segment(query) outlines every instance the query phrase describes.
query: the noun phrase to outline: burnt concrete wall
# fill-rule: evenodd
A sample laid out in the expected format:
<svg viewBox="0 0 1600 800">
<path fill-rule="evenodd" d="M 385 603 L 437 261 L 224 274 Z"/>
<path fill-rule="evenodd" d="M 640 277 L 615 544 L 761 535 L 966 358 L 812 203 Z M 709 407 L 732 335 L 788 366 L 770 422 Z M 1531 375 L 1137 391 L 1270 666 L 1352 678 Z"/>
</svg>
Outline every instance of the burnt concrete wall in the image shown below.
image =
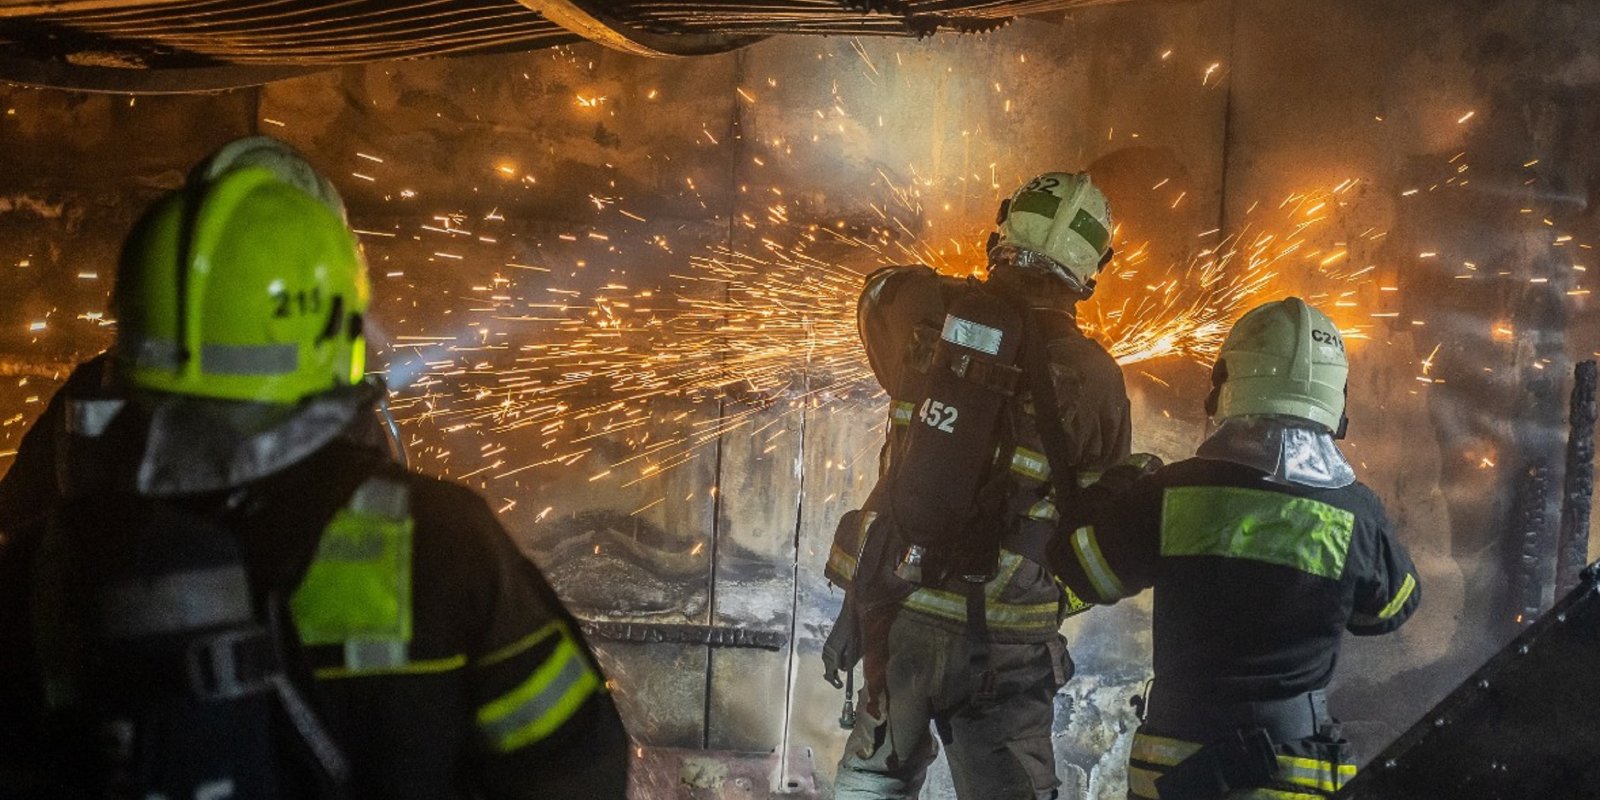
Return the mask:
<svg viewBox="0 0 1600 800">
<path fill-rule="evenodd" d="M 1144 299 L 1198 282 L 1207 262 L 1270 238 L 1297 242 L 1263 292 L 1304 291 L 1354 332 L 1350 452 L 1361 477 L 1379 491 L 1424 574 L 1424 609 L 1398 636 L 1346 642 L 1333 703 L 1371 755 L 1513 632 L 1530 596 L 1548 603 L 1556 492 L 1518 489 L 1542 462 L 1557 486 L 1570 365 L 1600 348 L 1589 287 L 1595 154 L 1586 137 L 1600 111 L 1594 22 L 1577 2 L 1332 3 L 1205 0 L 1116 6 L 1019 23 L 991 36 L 916 42 L 789 38 L 720 57 L 656 63 L 581 47 L 523 55 L 352 68 L 245 91 L 203 97 L 134 99 L 0 88 L 0 463 L 68 365 L 109 342 L 104 306 L 118 240 L 140 208 L 215 144 L 253 130 L 300 145 L 342 185 L 374 269 L 376 344 L 419 466 L 480 488 L 582 616 L 615 625 L 689 625 L 775 637 L 780 649 L 598 640 L 633 730 L 645 745 L 783 753 L 780 776 L 829 778 L 845 736 L 835 725 L 840 696 L 818 679 L 817 653 L 840 597 L 820 577 L 833 523 L 870 489 L 883 403 L 850 355 L 851 284 L 878 264 L 919 260 L 970 267 L 1000 197 L 1037 170 L 1092 167 L 1114 198 L 1124 259 L 1087 314 L 1110 329 Z M 1078 674 L 1059 702 L 1057 747 L 1068 796 L 1121 797 L 1121 762 L 1134 721 L 1125 703 L 1148 671 L 1148 603 L 1131 600 L 1068 623 Z M 1204 359 L 1179 355 L 1128 366 L 1138 447 L 1181 458 L 1203 433 Z M 1545 511 L 1549 530 L 1522 530 L 1530 508 Z M 1223 272 L 1246 273 L 1248 256 L 1235 255 Z"/>
</svg>

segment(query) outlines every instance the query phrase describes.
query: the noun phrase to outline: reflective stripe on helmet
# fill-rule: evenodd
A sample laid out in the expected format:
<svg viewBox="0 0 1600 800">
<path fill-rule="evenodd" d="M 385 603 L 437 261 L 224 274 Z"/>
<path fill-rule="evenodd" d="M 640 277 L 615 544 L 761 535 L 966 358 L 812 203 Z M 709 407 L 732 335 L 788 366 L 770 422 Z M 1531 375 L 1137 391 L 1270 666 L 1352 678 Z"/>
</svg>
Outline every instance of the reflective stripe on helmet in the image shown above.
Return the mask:
<svg viewBox="0 0 1600 800">
<path fill-rule="evenodd" d="M 237 375 L 254 375 L 259 376 L 293 374 L 298 367 L 299 349 L 298 344 L 241 345 L 203 344 L 201 348 L 201 371 L 207 373 Z"/>
</svg>

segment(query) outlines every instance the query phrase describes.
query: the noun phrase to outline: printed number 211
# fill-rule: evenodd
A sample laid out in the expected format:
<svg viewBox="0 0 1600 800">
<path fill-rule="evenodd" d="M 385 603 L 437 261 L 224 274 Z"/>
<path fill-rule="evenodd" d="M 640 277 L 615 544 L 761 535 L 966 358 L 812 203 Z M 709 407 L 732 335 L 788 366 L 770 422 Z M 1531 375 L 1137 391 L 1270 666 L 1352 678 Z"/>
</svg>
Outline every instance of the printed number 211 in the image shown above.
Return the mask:
<svg viewBox="0 0 1600 800">
<path fill-rule="evenodd" d="M 930 399 L 925 400 L 919 411 L 919 417 L 924 423 L 941 431 L 953 433 L 955 423 L 959 413 L 958 408 Z"/>
</svg>

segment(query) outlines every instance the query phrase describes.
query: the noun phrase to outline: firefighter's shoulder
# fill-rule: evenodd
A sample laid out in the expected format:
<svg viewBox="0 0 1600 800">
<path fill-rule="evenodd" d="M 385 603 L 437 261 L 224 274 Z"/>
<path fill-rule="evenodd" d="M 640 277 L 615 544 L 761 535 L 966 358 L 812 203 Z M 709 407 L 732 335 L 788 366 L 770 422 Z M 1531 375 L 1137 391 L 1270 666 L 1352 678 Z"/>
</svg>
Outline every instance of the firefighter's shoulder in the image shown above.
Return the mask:
<svg viewBox="0 0 1600 800">
<path fill-rule="evenodd" d="M 894 302 L 895 298 L 908 286 L 916 285 L 937 286 L 942 278 L 931 268 L 920 264 L 884 266 L 866 276 L 860 301 L 863 306 L 872 305 L 884 305 Z"/>
</svg>

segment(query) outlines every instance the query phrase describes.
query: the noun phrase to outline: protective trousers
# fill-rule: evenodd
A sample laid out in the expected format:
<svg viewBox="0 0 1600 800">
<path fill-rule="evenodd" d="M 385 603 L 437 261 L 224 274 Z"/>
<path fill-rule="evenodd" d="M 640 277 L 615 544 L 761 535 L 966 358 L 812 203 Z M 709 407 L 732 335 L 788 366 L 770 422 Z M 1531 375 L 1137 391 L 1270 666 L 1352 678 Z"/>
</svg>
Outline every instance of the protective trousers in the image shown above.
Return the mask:
<svg viewBox="0 0 1600 800">
<path fill-rule="evenodd" d="M 995 675 L 991 699 L 978 698 L 979 674 L 972 660 L 972 639 L 921 620 L 915 615 L 894 607 L 868 616 L 863 622 L 865 689 L 857 719 L 840 764 L 835 790 L 837 800 L 917 798 L 938 748 L 930 723 L 944 742 L 957 796 L 963 800 L 1042 800 L 1056 797 L 1058 783 L 1050 735 L 1054 696 L 1070 674 L 1064 639 L 1033 643 L 990 643 L 988 661 Z"/>
</svg>

